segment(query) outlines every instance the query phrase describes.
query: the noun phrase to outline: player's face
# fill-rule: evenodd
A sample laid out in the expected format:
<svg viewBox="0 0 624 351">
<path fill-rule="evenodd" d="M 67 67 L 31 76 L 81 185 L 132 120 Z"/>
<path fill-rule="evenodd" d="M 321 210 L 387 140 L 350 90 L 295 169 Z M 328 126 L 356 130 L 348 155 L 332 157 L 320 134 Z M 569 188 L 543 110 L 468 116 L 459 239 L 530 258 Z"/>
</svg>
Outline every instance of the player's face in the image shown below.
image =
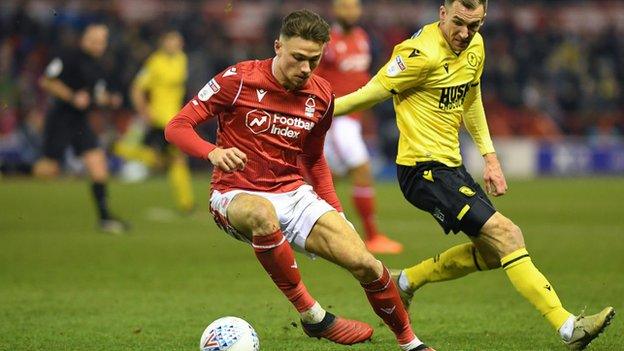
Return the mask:
<svg viewBox="0 0 624 351">
<path fill-rule="evenodd" d="M 324 44 L 317 42 L 303 39 L 299 37 L 286 38 L 280 37 L 275 43 L 276 58 L 275 69 L 275 73 L 279 81 L 288 89 L 297 89 L 303 86 L 307 82 L 313 71 L 318 65 L 322 56 Z"/>
<path fill-rule="evenodd" d="M 440 6 L 440 27 L 446 39 L 453 51 L 458 52 L 465 50 L 467 48 L 474 36 L 479 30 L 484 22 L 485 14 L 485 10 L 483 4 L 474 9 L 469 9 L 462 5 L 460 1 L 456 1 L 450 6 Z"/>
<path fill-rule="evenodd" d="M 340 24 L 347 28 L 352 27 L 357 23 L 360 18 L 362 14 L 362 10 L 360 0 L 335 0 L 333 10 L 337 20 L 341 23 Z"/>
<path fill-rule="evenodd" d="M 184 44 L 183 40 L 180 34 L 176 32 L 167 33 L 163 38 L 162 46 L 166 53 L 172 54 L 180 52 L 183 48 Z"/>
<path fill-rule="evenodd" d="M 101 57 L 105 52 L 107 47 L 108 41 L 108 27 L 101 25 L 95 25 L 87 28 L 83 36 L 82 41 L 82 47 L 91 55 L 95 57 Z"/>
</svg>

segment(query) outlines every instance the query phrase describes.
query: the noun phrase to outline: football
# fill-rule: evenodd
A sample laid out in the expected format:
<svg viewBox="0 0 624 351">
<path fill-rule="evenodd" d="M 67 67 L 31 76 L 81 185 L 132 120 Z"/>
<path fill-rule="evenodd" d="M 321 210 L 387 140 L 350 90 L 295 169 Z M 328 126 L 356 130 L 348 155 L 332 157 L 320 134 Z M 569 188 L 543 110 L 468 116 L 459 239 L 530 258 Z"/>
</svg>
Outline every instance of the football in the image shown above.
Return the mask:
<svg viewBox="0 0 624 351">
<path fill-rule="evenodd" d="M 244 320 L 236 317 L 229 316 L 220 318 L 212 322 L 204 331 L 201 338 L 199 347 L 201 351 L 259 351 L 259 340 L 257 334 L 252 326 Z"/>
</svg>

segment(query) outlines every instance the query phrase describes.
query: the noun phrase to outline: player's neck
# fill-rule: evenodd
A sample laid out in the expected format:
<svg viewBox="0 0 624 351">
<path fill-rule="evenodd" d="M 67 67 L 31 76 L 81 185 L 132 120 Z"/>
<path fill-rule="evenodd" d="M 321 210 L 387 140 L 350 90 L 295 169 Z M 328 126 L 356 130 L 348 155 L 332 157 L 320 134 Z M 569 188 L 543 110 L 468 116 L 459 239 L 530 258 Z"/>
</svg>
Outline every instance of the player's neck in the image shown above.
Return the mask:
<svg viewBox="0 0 624 351">
<path fill-rule="evenodd" d="M 272 61 L 271 64 L 271 72 L 273 76 L 282 87 L 287 90 L 291 90 L 293 89 L 288 82 L 288 81 L 281 71 L 277 69 L 277 61 L 279 60 L 278 56 L 275 56 Z"/>
</svg>

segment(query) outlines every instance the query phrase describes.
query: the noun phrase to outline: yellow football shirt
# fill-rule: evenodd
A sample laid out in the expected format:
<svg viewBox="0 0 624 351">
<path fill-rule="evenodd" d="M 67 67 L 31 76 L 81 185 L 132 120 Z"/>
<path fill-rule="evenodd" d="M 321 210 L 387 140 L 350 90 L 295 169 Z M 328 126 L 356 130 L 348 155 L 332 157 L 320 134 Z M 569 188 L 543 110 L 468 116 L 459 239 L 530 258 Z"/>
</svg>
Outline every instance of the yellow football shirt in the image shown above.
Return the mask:
<svg viewBox="0 0 624 351">
<path fill-rule="evenodd" d="M 485 56 L 483 40 L 480 34 L 476 34 L 467 49 L 457 54 L 450 48 L 436 22 L 425 26 L 418 32 L 395 47 L 390 61 L 372 78 L 378 80 L 386 89 L 394 94 L 393 99 L 400 136 L 396 163 L 401 165 L 412 166 L 418 162 L 437 161 L 452 167 L 462 165 L 459 144 L 459 129 L 463 121 L 482 154 L 494 152 L 487 125 L 481 99 L 479 82 L 483 69 Z"/>
<path fill-rule="evenodd" d="M 154 126 L 164 128 L 171 118 L 173 118 L 180 110 L 182 106 L 185 92 L 185 84 L 187 77 L 187 56 L 182 52 L 172 55 L 166 53 L 160 50 L 158 50 L 149 57 L 137 76 L 135 82 L 143 90 L 148 92 L 149 99 L 148 108 Z"/>
</svg>

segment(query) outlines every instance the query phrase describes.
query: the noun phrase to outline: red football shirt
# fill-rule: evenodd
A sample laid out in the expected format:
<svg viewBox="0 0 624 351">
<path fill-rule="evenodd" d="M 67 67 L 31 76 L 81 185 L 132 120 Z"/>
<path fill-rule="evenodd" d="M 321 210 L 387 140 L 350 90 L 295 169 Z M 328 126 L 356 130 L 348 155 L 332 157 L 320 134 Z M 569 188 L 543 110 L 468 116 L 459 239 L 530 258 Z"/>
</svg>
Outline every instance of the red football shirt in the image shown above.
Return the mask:
<svg viewBox="0 0 624 351">
<path fill-rule="evenodd" d="M 318 195 L 339 211 L 343 211 L 335 192 L 331 175 L 323 154 L 323 146 L 325 135 L 331 124 L 333 109 L 333 93 L 328 82 L 313 74 L 300 90 L 288 91 L 277 81 L 272 72 L 272 59 L 241 62 L 216 75 L 200 91 L 168 124 L 165 131 L 167 140 L 192 156 L 207 159 L 209 153 L 216 147 L 225 148 L 236 147 L 247 155 L 248 161 L 244 170 L 228 173 L 215 168 L 212 179 L 212 188 L 222 192 L 237 189 L 267 192 L 289 192 L 305 184 L 298 166 L 307 168 L 313 187 Z M 218 118 L 218 127 L 216 145 L 202 139 L 194 130 L 195 126 L 211 118 Z"/>
<path fill-rule="evenodd" d="M 369 69 L 371 64 L 370 43 L 369 37 L 361 27 L 354 27 L 349 33 L 345 33 L 339 25 L 333 25 L 331 33 L 331 40 L 326 46 L 323 57 L 316 73 L 330 82 L 335 93 L 338 97 L 346 95 L 358 89 L 367 83 L 370 79 Z"/>
</svg>

